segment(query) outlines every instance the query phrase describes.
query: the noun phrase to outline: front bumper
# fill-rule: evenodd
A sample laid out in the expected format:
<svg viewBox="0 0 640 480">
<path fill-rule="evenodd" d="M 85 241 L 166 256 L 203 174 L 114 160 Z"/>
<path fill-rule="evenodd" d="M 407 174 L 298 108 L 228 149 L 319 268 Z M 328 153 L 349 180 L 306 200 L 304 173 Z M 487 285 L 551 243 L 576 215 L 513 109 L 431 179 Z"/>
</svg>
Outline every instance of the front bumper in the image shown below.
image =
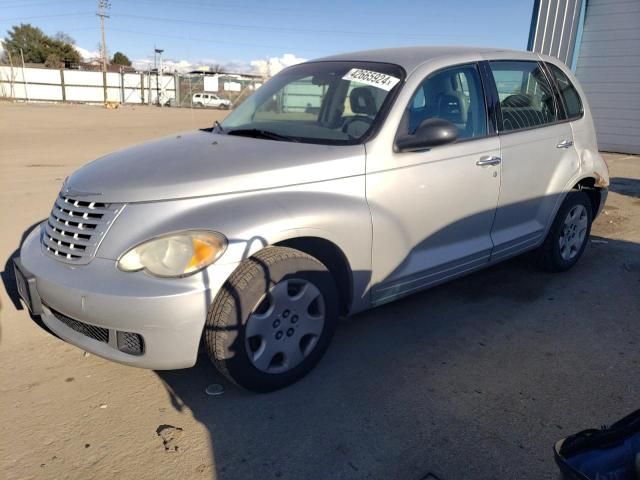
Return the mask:
<svg viewBox="0 0 640 480">
<path fill-rule="evenodd" d="M 21 248 L 20 257 L 23 273 L 35 279 L 35 288 L 42 305 L 41 317 L 45 325 L 62 339 L 87 351 L 116 362 L 139 367 L 155 369 L 169 369 L 186 368 L 195 365 L 201 336 L 209 307 L 218 291 L 237 264 L 213 265 L 199 273 L 185 278 L 163 279 L 153 277 L 143 272 L 127 273 L 117 270 L 115 261 L 96 257 L 87 265 L 71 265 L 55 260 L 43 252 L 40 241 L 41 227 L 37 227 L 28 237 Z M 138 355 L 126 353 L 118 347 L 118 331 L 141 335 L 145 349 Z M 86 333 L 93 327 L 109 331 L 107 341 L 100 341 Z M 74 321 L 86 324 L 88 328 L 70 328 Z M 67 316 L 71 321 L 60 321 Z"/>
</svg>

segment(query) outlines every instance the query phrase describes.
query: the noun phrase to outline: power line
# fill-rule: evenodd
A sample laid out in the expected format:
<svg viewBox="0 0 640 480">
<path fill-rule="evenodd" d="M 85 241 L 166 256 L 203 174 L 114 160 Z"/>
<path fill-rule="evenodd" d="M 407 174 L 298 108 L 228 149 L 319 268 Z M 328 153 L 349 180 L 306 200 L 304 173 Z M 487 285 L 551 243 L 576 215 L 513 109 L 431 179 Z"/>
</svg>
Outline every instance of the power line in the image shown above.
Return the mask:
<svg viewBox="0 0 640 480">
<path fill-rule="evenodd" d="M 67 17 L 92 16 L 94 15 L 94 12 L 83 12 L 81 13 L 74 13 L 54 14 L 50 15 L 30 16 L 26 16 L 11 18 L 1 18 L 0 22 L 7 22 L 27 20 L 38 19 L 50 18 Z"/>
<path fill-rule="evenodd" d="M 227 3 L 215 4 L 208 2 L 203 3 L 183 0 L 180 0 L 179 4 L 176 4 L 175 0 L 136 0 L 136 3 L 143 3 L 156 5 L 160 2 L 164 2 L 174 6 L 178 5 L 182 7 L 186 6 L 194 9 L 213 10 L 240 10 L 246 12 L 256 12 L 261 14 L 265 13 L 265 8 L 256 8 L 255 6 L 239 5 L 234 5 L 232 6 Z M 274 7 L 270 5 L 268 8 L 268 12 L 281 12 L 292 13 L 296 12 L 313 13 L 317 13 L 336 14 L 328 9 L 295 8 L 289 7 Z"/>
<path fill-rule="evenodd" d="M 181 36 L 148 32 L 137 31 L 115 28 L 108 28 L 109 31 L 139 35 L 151 36 L 155 37 L 175 39 L 197 42 L 225 45 L 234 45 L 256 47 L 262 47 L 284 49 L 290 49 L 292 45 L 272 45 L 260 43 L 251 43 L 231 41 L 224 41 L 201 38 Z M 296 47 L 296 51 L 307 51 L 320 52 L 325 50 L 315 49 L 311 49 L 305 48 L 301 49 Z M 68 30 L 71 32 L 74 30 Z"/>
<path fill-rule="evenodd" d="M 38 1 L 34 3 L 22 3 L 6 4 L 0 3 L 0 8 L 2 9 L 21 8 L 37 6 L 44 5 L 52 5 L 52 1 Z M 77 0 L 59 0 L 55 2 L 55 7 L 61 4 L 65 4 L 76 3 L 79 1 Z"/>
<path fill-rule="evenodd" d="M 308 29 L 292 27 L 276 27 L 260 25 L 254 25 L 232 24 L 181 19 L 127 14 L 114 14 L 113 17 L 128 18 L 173 23 L 182 23 L 240 29 L 255 30 L 266 31 L 264 30 L 298 33 L 312 33 L 316 34 L 321 33 L 327 34 L 342 35 L 375 36 L 377 37 L 384 36 L 422 38 L 431 37 L 450 37 L 450 34 L 408 34 L 399 32 L 363 31 L 332 30 L 312 29 Z M 456 34 L 456 37 L 478 38 L 480 36 L 474 35 L 460 35 Z"/>
</svg>

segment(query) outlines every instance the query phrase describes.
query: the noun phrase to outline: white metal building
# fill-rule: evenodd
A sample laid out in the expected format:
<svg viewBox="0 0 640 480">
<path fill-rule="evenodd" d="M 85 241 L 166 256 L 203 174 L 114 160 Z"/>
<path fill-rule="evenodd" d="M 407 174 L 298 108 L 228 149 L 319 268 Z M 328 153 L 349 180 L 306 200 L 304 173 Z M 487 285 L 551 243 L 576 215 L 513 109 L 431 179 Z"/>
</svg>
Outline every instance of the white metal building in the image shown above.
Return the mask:
<svg viewBox="0 0 640 480">
<path fill-rule="evenodd" d="M 585 91 L 594 115 L 600 150 L 640 154 L 640 0 L 534 0 L 534 5 L 528 49 L 558 57 L 573 69 Z"/>
</svg>

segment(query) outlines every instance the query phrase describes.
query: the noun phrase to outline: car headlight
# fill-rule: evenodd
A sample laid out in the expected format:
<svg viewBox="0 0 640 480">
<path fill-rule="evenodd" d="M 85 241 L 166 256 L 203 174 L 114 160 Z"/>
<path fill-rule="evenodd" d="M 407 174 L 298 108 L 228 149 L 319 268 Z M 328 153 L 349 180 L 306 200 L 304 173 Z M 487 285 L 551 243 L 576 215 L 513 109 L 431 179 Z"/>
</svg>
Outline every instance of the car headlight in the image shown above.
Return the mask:
<svg viewBox="0 0 640 480">
<path fill-rule="evenodd" d="M 227 239 L 221 233 L 206 231 L 185 231 L 154 238 L 129 249 L 117 262 L 118 268 L 123 271 L 130 272 L 145 270 L 153 275 L 163 277 L 178 277 L 196 273 L 216 261 L 224 252 L 227 246 Z"/>
</svg>

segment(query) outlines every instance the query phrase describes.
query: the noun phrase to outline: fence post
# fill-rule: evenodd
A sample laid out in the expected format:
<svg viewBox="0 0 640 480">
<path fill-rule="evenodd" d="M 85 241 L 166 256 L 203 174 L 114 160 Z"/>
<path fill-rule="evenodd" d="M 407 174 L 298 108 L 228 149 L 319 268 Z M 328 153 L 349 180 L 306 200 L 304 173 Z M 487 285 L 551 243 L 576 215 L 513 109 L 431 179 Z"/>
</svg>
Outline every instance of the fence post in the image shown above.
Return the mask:
<svg viewBox="0 0 640 480">
<path fill-rule="evenodd" d="M 148 77 L 148 106 L 151 106 L 152 100 L 151 81 L 151 73 L 149 70 Z"/>
<path fill-rule="evenodd" d="M 179 100 L 180 98 L 179 93 L 180 95 L 179 81 L 179 77 L 178 73 L 174 73 L 174 105 L 177 106 L 181 106 Z"/>
<path fill-rule="evenodd" d="M 104 103 L 106 104 L 108 100 L 107 87 L 107 73 L 105 69 L 104 68 L 102 73 L 103 75 L 103 89 Z"/>
<path fill-rule="evenodd" d="M 62 99 L 63 102 L 66 102 L 66 93 L 64 77 L 64 69 L 60 69 L 60 79 L 61 83 Z"/>
<path fill-rule="evenodd" d="M 29 95 L 28 91 L 29 89 L 29 85 L 26 78 L 25 67 L 24 57 L 22 48 L 20 50 L 22 61 L 22 78 L 24 86 L 25 95 L 27 103 L 31 100 L 29 100 Z"/>
<path fill-rule="evenodd" d="M 141 105 L 144 105 L 145 99 L 144 101 L 145 96 L 144 91 L 145 91 L 144 86 L 144 74 L 142 73 L 140 73 L 140 81 L 141 99 Z"/>
</svg>

